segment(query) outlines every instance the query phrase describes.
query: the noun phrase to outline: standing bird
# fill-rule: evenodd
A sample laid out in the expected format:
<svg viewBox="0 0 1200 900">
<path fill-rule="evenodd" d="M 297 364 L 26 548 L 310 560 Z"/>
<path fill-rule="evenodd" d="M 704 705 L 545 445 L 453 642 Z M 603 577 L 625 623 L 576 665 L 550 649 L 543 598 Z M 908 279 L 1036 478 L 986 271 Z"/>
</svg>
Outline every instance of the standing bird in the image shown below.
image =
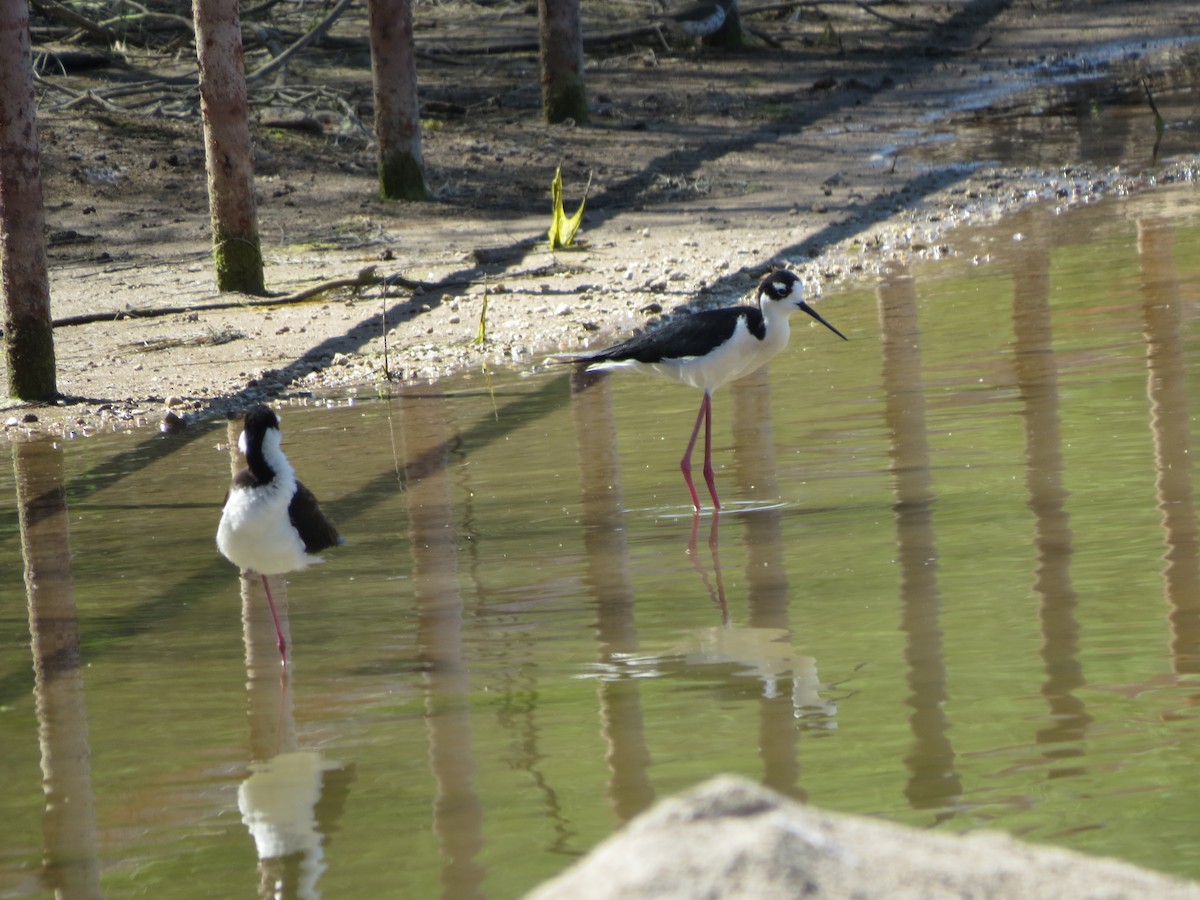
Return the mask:
<svg viewBox="0 0 1200 900">
<path fill-rule="evenodd" d="M 313 493 L 297 480 L 293 469 L 282 450 L 279 417 L 266 405 L 255 405 L 247 411 L 238 444 L 248 466 L 237 473 L 226 496 L 216 540 L 220 552 L 241 569 L 256 572 L 261 576 L 277 634 L 279 651 L 286 666 L 286 645 L 268 582 L 268 576 L 304 569 L 310 564 L 322 562 L 321 557 L 310 555 L 344 542 L 335 527 L 323 514 Z"/>
<path fill-rule="evenodd" d="M 703 472 L 715 509 L 720 509 L 711 460 L 711 393 L 724 384 L 751 374 L 786 347 L 790 336 L 789 317 L 795 310 L 802 310 L 843 339 L 848 339 L 803 300 L 803 284 L 797 276 L 786 270 L 776 270 L 762 279 L 757 288 L 757 306 L 742 305 L 692 313 L 675 318 L 659 329 L 635 336 L 603 350 L 556 356 L 558 360 L 584 363 L 592 370 L 628 368 L 663 376 L 704 391 L 704 396 L 680 467 L 696 510 L 702 508 L 691 476 L 691 458 L 701 424 L 705 425 L 705 454 Z"/>
</svg>

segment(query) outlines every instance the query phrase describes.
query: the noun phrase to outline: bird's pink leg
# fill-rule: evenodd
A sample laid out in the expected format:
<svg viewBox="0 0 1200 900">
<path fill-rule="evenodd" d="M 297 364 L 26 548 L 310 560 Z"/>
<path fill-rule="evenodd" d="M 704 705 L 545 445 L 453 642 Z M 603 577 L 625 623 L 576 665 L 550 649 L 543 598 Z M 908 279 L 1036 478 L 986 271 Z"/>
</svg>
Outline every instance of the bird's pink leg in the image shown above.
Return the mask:
<svg viewBox="0 0 1200 900">
<path fill-rule="evenodd" d="M 693 504 L 695 510 L 700 511 L 701 505 L 691 475 L 691 458 L 699 432 L 702 421 L 709 422 L 710 396 L 705 392 L 685 453 L 680 463 L 680 468 L 690 493 Z M 711 467 L 706 450 L 706 463 L 705 474 L 706 480 L 711 478 Z M 706 447 L 711 438 L 711 424 L 706 432 Z"/>
<path fill-rule="evenodd" d="M 714 504 L 714 511 L 720 510 L 720 502 L 717 494 L 713 467 L 711 457 L 711 441 L 712 437 L 711 414 L 711 396 L 707 392 L 704 399 L 705 413 L 705 457 L 703 469 L 704 477 Z"/>
<path fill-rule="evenodd" d="M 287 661 L 286 656 L 286 644 L 271 593 L 267 575 L 261 575 L 262 580 L 268 604 L 273 620 L 277 635 L 278 642 L 277 646 L 281 655 L 282 664 L 286 665 Z"/>
</svg>

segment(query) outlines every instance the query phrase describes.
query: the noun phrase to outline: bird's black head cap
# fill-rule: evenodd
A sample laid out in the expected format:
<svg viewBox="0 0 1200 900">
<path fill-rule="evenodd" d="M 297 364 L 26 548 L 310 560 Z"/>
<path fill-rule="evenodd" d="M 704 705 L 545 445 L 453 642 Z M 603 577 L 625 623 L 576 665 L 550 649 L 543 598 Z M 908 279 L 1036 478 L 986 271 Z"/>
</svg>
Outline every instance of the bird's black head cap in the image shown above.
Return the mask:
<svg viewBox="0 0 1200 900">
<path fill-rule="evenodd" d="M 279 429 L 280 423 L 277 415 L 269 406 L 259 404 L 247 409 L 244 418 L 244 429 L 251 439 L 260 440 L 267 430 L 272 428 Z"/>
<path fill-rule="evenodd" d="M 798 276 L 788 270 L 777 270 L 764 277 L 760 282 L 758 288 L 758 293 L 760 300 L 764 295 L 771 300 L 780 301 L 792 294 L 800 280 Z"/>
<path fill-rule="evenodd" d="M 846 336 L 826 320 L 803 300 L 803 285 L 798 275 L 786 270 L 777 270 L 764 277 L 759 284 L 757 298 L 762 309 L 764 299 L 778 302 L 790 299 L 797 308 L 813 318 L 844 340 L 847 340 Z"/>
</svg>

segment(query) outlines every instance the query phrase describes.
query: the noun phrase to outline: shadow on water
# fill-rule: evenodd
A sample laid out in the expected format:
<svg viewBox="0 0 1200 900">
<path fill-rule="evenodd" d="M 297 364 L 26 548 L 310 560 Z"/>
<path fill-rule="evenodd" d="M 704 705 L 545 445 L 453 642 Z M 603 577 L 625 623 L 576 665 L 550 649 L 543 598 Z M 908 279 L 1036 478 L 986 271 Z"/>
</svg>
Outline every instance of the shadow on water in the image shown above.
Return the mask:
<svg viewBox="0 0 1200 900">
<path fill-rule="evenodd" d="M 1187 193 L 1166 193 L 1056 217 L 1043 210 L 960 239 L 982 266 L 892 267 L 874 290 L 846 294 L 837 321 L 856 340 L 830 347 L 801 330 L 771 368 L 721 391 L 714 455 L 729 509 L 693 517 L 674 460 L 694 394 L 637 378 L 580 373 L 497 380 L 494 395 L 466 378 L 329 409 L 284 410 L 285 447 L 349 539 L 324 565 L 271 583 L 295 663 L 282 671 L 260 578 L 237 576 L 211 545 L 228 457 L 196 440 L 130 457 L 125 436 L 13 445 L 13 485 L 20 540 L 0 543 L 5 572 L 26 571 L 27 622 L 6 618 L 0 752 L 13 763 L 0 817 L 0 894 L 29 893 L 27 872 L 65 896 L 117 895 L 169 883 L 175 896 L 370 896 L 517 896 L 662 797 L 717 772 L 735 771 L 814 804 L 951 830 L 988 826 L 1198 877 L 1192 772 L 1200 744 L 1200 586 L 1191 448 L 1200 211 Z M 212 496 L 212 516 L 198 516 L 193 496 L 163 504 L 188 479 Z M 228 652 L 239 624 L 244 663 Z M 173 562 L 146 577 L 148 558 Z"/>
</svg>

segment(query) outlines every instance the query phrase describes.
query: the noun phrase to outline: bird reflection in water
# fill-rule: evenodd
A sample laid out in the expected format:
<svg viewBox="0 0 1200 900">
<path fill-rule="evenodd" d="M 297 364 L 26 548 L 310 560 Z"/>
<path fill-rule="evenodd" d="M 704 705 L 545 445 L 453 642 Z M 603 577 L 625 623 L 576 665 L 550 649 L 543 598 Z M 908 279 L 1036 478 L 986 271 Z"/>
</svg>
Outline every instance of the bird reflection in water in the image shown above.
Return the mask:
<svg viewBox="0 0 1200 900">
<path fill-rule="evenodd" d="M 722 623 L 728 624 L 729 616 L 719 552 L 719 512 L 714 509 L 711 521 L 707 540 L 712 567 L 712 578 L 701 563 L 698 554 L 698 541 L 700 518 L 698 513 L 693 516 L 687 551 L 693 567 L 697 572 L 714 606 L 720 611 Z"/>
<path fill-rule="evenodd" d="M 238 787 L 238 806 L 242 819 L 254 841 L 259 862 L 259 895 L 265 898 L 292 898 L 312 900 L 319 897 L 318 881 L 326 869 L 325 852 L 342 814 L 355 773 L 354 766 L 326 758 L 318 750 L 301 748 L 297 734 L 291 688 L 292 666 L 281 670 L 274 655 L 274 622 L 264 602 L 263 586 L 258 576 L 242 573 L 243 617 L 251 756 L 248 775 Z M 281 598 L 286 605 L 286 592 Z"/>
</svg>

